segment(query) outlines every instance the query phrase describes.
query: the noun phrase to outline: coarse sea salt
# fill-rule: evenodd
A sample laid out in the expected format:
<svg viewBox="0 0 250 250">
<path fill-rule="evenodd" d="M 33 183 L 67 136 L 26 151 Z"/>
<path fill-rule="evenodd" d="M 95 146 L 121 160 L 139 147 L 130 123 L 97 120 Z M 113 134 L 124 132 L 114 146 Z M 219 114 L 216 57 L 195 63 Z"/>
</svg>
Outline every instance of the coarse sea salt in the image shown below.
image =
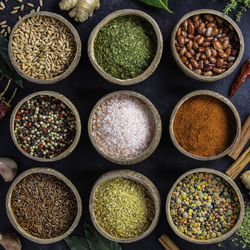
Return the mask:
<svg viewBox="0 0 250 250">
<path fill-rule="evenodd" d="M 155 130 L 155 125 L 152 112 L 143 101 L 136 97 L 123 94 L 118 95 L 107 99 L 98 106 L 93 116 L 92 125 L 92 134 L 98 147 L 107 155 L 113 158 L 133 158 L 145 151 L 150 144 L 153 138 Z"/>
</svg>

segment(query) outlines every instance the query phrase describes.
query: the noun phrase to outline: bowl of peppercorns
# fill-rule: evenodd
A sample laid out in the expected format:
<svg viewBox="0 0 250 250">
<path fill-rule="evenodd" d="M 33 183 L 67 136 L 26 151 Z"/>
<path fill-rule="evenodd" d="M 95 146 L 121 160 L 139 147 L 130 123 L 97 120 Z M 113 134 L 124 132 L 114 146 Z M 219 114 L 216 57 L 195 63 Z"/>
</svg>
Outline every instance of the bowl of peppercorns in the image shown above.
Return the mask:
<svg viewBox="0 0 250 250">
<path fill-rule="evenodd" d="M 76 147 L 79 141 L 81 133 L 81 124 L 80 117 L 76 108 L 64 95 L 51 91 L 40 91 L 27 96 L 18 103 L 13 111 L 10 121 L 10 129 L 12 138 L 17 148 L 26 156 L 34 160 L 43 162 L 56 161 L 64 158 L 70 154 Z"/>
<path fill-rule="evenodd" d="M 245 210 L 244 207 L 244 201 L 241 192 L 233 180 L 225 174 L 219 171 L 207 168 L 199 168 L 188 171 L 178 178 L 169 192 L 166 203 L 166 213 L 168 222 L 175 233 L 183 239 L 196 244 L 208 244 L 217 243 L 227 239 L 238 229 L 243 219 Z"/>
<path fill-rule="evenodd" d="M 186 75 L 196 80 L 207 82 L 211 82 L 219 80 L 231 74 L 239 64 L 242 58 L 244 51 L 244 41 L 242 33 L 237 24 L 229 17 L 218 11 L 207 9 L 201 9 L 187 13 L 181 18 L 176 25 L 173 30 L 171 38 L 171 48 L 173 56 L 177 64 Z"/>
</svg>

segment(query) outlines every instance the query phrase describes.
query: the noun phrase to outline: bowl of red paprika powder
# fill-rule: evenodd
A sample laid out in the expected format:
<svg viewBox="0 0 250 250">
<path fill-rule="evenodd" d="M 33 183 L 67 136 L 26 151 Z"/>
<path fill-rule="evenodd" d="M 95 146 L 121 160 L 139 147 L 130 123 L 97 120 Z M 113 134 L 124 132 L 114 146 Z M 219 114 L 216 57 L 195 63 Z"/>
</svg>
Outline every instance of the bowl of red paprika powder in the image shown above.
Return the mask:
<svg viewBox="0 0 250 250">
<path fill-rule="evenodd" d="M 171 139 L 175 147 L 182 153 L 187 156 L 195 159 L 204 161 L 209 160 L 214 160 L 222 157 L 229 153 L 232 148 L 238 141 L 241 131 L 241 121 L 238 112 L 232 103 L 228 99 L 216 92 L 207 90 L 199 90 L 190 93 L 185 96 L 178 102 L 173 111 L 170 120 L 169 130 Z"/>
</svg>

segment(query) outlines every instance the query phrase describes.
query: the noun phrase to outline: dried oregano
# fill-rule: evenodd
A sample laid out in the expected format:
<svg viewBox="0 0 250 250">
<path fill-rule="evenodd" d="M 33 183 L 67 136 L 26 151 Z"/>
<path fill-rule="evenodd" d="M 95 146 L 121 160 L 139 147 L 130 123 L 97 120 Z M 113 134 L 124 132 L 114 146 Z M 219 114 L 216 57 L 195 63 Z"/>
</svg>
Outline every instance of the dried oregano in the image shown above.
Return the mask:
<svg viewBox="0 0 250 250">
<path fill-rule="evenodd" d="M 155 32 L 151 24 L 140 17 L 132 15 L 128 15 L 115 18 L 104 26 L 99 32 L 95 40 L 94 46 L 95 56 L 98 63 L 104 71 L 113 76 L 120 79 L 126 79 L 133 78 L 143 73 L 150 65 L 155 55 L 157 47 L 157 40 Z"/>
</svg>

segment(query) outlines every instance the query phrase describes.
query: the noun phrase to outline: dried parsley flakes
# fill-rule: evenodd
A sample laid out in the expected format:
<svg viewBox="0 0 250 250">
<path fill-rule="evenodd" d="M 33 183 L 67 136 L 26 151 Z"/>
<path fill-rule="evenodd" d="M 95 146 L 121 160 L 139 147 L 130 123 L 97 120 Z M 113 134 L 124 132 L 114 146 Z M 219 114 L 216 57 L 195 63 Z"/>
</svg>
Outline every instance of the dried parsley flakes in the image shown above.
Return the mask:
<svg viewBox="0 0 250 250">
<path fill-rule="evenodd" d="M 95 40 L 94 45 L 95 58 L 97 62 L 103 70 L 114 77 L 124 80 L 126 79 L 133 78 L 143 73 L 149 66 L 153 60 L 157 49 L 157 38 L 152 25 L 147 21 L 139 16 L 131 15 L 127 15 L 125 16 L 121 16 L 114 19 L 105 25 L 99 32 Z"/>
</svg>

